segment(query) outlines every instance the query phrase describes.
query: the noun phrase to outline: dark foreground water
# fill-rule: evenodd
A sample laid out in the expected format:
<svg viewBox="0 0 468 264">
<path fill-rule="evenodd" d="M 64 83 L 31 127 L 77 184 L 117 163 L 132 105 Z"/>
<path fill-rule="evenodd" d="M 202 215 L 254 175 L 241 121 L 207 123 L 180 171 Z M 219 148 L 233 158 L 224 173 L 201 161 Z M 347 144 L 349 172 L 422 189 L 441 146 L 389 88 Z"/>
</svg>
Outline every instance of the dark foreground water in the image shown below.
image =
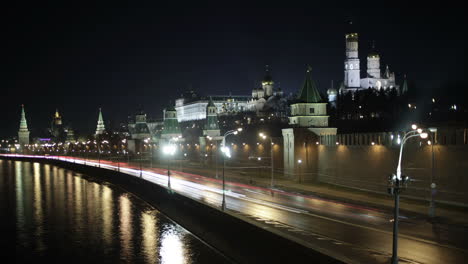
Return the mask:
<svg viewBox="0 0 468 264">
<path fill-rule="evenodd" d="M 170 264 L 185 263 L 226 263 L 224 259 L 209 247 L 140 199 L 115 186 L 104 183 L 88 176 L 54 166 L 28 162 L 8 161 L 0 159 L 0 231 L 2 263 L 72 263 L 166 263 Z"/>
</svg>

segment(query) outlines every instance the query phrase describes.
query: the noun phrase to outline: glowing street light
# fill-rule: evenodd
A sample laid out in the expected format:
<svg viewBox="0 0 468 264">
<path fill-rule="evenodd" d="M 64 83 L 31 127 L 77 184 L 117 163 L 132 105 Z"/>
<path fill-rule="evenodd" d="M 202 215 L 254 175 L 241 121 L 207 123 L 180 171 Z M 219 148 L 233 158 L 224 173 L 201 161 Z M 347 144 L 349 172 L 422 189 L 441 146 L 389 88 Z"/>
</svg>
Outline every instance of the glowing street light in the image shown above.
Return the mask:
<svg viewBox="0 0 468 264">
<path fill-rule="evenodd" d="M 406 133 L 401 141 L 400 151 L 399 156 L 398 165 L 396 170 L 396 174 L 392 174 L 389 180 L 390 185 L 389 189 L 389 193 L 395 197 L 394 215 L 393 230 L 393 248 L 391 264 L 398 264 L 398 239 L 399 205 L 399 196 L 401 188 L 405 186 L 409 180 L 408 176 L 402 176 L 401 171 L 401 162 L 404 145 L 409 138 L 415 137 L 419 137 L 423 139 L 428 138 L 428 133 L 424 132 L 421 128 L 418 129 L 417 125 L 414 124 L 411 126 L 413 130 Z"/>
<path fill-rule="evenodd" d="M 271 178 L 270 187 L 273 188 L 274 186 L 274 166 L 273 149 L 274 144 L 272 138 L 273 137 L 268 137 L 271 140 L 270 141 L 270 150 L 271 168 Z M 259 133 L 259 136 L 263 138 L 265 140 L 267 138 L 267 136 L 263 133 Z M 260 161 L 260 158 L 259 159 Z"/>
<path fill-rule="evenodd" d="M 167 161 L 168 169 L 167 176 L 168 174 L 168 188 L 171 189 L 170 178 L 170 156 L 172 156 L 175 154 L 176 150 L 176 146 L 173 144 L 169 143 L 163 147 L 163 154 L 167 155 L 168 157 Z"/>
<path fill-rule="evenodd" d="M 237 128 L 239 129 L 227 131 L 223 136 L 222 142 L 221 145 L 221 150 L 224 155 L 223 156 L 223 161 L 222 180 L 222 202 L 221 209 L 224 211 L 226 207 L 225 190 L 225 157 L 230 158 L 231 158 L 231 153 L 229 147 L 226 147 L 226 137 L 230 135 L 236 135 L 244 129 L 241 128 Z"/>
</svg>

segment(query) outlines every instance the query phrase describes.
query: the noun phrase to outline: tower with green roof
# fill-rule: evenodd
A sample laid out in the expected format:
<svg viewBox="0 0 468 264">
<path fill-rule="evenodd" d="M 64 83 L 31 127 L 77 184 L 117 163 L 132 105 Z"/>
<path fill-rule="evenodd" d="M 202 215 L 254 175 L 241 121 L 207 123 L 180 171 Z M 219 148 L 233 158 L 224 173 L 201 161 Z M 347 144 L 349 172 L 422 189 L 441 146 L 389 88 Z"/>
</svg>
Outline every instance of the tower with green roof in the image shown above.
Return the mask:
<svg viewBox="0 0 468 264">
<path fill-rule="evenodd" d="M 21 115 L 20 126 L 18 133 L 18 139 L 19 143 L 21 146 L 28 145 L 29 143 L 29 137 L 30 133 L 28 129 L 26 117 L 25 116 L 24 105 L 20 106 L 22 107 Z"/>
<path fill-rule="evenodd" d="M 103 134 L 105 131 L 105 127 L 103 119 L 102 114 L 101 108 L 99 108 L 99 112 L 97 126 L 95 134 L 96 136 L 99 135 Z"/>
<path fill-rule="evenodd" d="M 219 126 L 217 114 L 217 109 L 211 97 L 210 97 L 209 101 L 207 105 L 206 114 L 206 123 L 204 128 L 203 133 L 206 136 L 214 137 L 220 135 L 220 131 Z"/>
<path fill-rule="evenodd" d="M 289 124 L 296 127 L 328 127 L 328 118 L 326 104 L 322 99 L 314 81 L 312 80 L 311 75 L 311 68 L 309 67 L 306 73 L 306 77 L 303 85 L 297 98 L 297 102 L 291 105 L 291 115 L 289 118 Z"/>
<path fill-rule="evenodd" d="M 181 132 L 177 117 L 177 112 L 173 105 L 168 106 L 164 111 L 164 126 L 161 134 L 161 138 L 164 139 L 169 140 L 175 137 L 177 138 L 181 136 Z"/>
<path fill-rule="evenodd" d="M 401 93 L 399 94 L 404 95 L 408 93 L 408 86 L 406 78 L 406 74 L 404 77 L 404 81 L 401 89 Z"/>
<path fill-rule="evenodd" d="M 291 104 L 291 112 L 289 119 L 290 128 L 282 129 L 283 143 L 283 158 L 284 170 L 286 174 L 296 175 L 297 180 L 301 181 L 303 176 L 300 176 L 303 171 L 307 171 L 314 172 L 317 168 L 313 167 L 313 160 L 318 154 L 318 149 L 311 146 L 322 145 L 331 145 L 335 146 L 336 135 L 337 129 L 328 127 L 327 103 L 325 103 L 320 94 L 315 83 L 312 79 L 310 66 L 307 70 L 305 80 L 297 97 L 295 103 Z"/>
</svg>

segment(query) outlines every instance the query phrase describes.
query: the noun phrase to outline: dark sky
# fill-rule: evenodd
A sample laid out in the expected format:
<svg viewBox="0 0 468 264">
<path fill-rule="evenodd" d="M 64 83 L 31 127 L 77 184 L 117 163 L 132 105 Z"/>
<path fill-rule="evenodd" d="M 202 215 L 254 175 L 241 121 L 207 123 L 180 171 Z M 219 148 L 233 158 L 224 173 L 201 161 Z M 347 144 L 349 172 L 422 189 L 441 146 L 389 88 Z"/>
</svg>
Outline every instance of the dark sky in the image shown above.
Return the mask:
<svg viewBox="0 0 468 264">
<path fill-rule="evenodd" d="M 343 80 L 344 36 L 348 29 L 347 21 L 353 20 L 355 29 L 360 35 L 360 47 L 361 69 L 365 69 L 365 57 L 373 39 L 381 56 L 381 65 L 389 64 L 400 82 L 404 73 L 417 85 L 418 92 L 429 93 L 449 83 L 466 83 L 466 54 L 465 9 L 460 6 L 431 6 L 427 3 L 423 6 L 410 6 L 393 2 L 376 5 L 377 1 L 359 5 L 325 7 L 312 3 L 294 6 L 263 4 L 239 5 L 235 1 L 204 5 L 199 0 L 193 7 L 182 3 L 171 6 L 153 1 L 152 5 L 135 7 L 110 5 L 79 7 L 28 7 L 24 5 L 12 8 L 4 8 L 2 16 L 2 66 L 3 70 L 1 103 L 2 119 L 1 137 L 15 135 L 19 125 L 20 104 L 25 104 L 29 125 L 35 132 L 47 127 L 56 108 L 63 114 L 65 122 L 82 132 L 92 132 L 96 127 L 98 107 L 102 107 L 104 119 L 117 123 L 123 121 L 141 106 L 152 117 L 161 118 L 163 108 L 190 85 L 201 94 L 250 94 L 252 87 L 262 79 L 265 64 L 270 64 L 274 80 L 287 92 L 295 92 L 303 82 L 306 65 L 312 65 L 313 76 L 321 90 L 326 91 L 332 79 L 337 83 Z"/>
</svg>

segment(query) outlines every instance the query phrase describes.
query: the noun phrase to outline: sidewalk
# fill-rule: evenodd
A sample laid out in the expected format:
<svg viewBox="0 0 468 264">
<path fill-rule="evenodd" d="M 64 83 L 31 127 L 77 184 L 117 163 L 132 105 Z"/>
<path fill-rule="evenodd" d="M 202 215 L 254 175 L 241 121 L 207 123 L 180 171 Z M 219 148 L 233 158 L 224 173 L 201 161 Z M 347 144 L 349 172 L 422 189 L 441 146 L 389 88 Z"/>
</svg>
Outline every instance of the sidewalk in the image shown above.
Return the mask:
<svg viewBox="0 0 468 264">
<path fill-rule="evenodd" d="M 299 183 L 291 179 L 286 179 L 279 173 L 275 172 L 274 187 L 276 189 L 283 190 L 289 192 L 316 196 L 327 199 L 381 209 L 391 214 L 394 206 L 394 199 L 389 195 L 363 191 L 324 183 Z M 445 224 L 460 225 L 468 227 L 468 209 L 456 206 L 435 203 L 435 217 L 431 219 L 428 214 L 429 210 L 429 201 L 422 201 L 404 197 L 400 197 L 400 208 L 401 212 L 407 214 L 436 223 Z M 239 171 L 226 170 L 225 173 L 226 181 L 236 182 L 248 184 L 256 186 L 270 188 L 271 177 L 258 177 L 256 173 L 241 175 Z M 215 168 L 187 167 L 186 163 L 182 171 L 214 178 L 215 176 Z M 221 178 L 222 168 L 218 168 L 218 174 Z"/>
</svg>

